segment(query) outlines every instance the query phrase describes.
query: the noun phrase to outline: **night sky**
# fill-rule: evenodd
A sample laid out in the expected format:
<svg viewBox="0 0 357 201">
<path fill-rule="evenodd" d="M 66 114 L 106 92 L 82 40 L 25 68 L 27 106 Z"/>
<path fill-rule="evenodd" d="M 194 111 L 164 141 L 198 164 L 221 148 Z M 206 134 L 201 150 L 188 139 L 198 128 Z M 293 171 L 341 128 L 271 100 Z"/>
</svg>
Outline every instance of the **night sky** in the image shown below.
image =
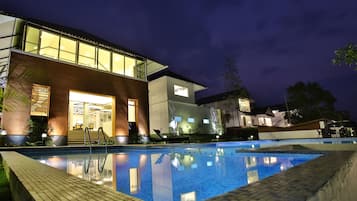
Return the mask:
<svg viewBox="0 0 357 201">
<path fill-rule="evenodd" d="M 1 0 L 0 5 L 0 10 L 20 16 L 37 19 L 82 30 L 167 64 L 171 70 L 201 83 L 209 88 L 198 96 L 215 94 L 224 90 L 223 74 L 225 57 L 235 57 L 237 61 L 237 67 L 244 85 L 249 91 L 258 106 L 263 106 L 283 103 L 287 87 L 299 81 L 312 81 L 320 83 L 324 88 L 332 92 L 337 100 L 336 109 L 349 111 L 353 119 L 357 121 L 357 71 L 347 67 L 331 65 L 334 49 L 345 46 L 349 42 L 357 42 L 357 0 L 275 0 L 271 1 L 255 0 L 235 0 L 219 1 L 197 0 L 163 1 L 133 0 L 69 1 L 65 0 L 57 1 L 41 0 L 37 1 L 19 0 Z"/>
</svg>

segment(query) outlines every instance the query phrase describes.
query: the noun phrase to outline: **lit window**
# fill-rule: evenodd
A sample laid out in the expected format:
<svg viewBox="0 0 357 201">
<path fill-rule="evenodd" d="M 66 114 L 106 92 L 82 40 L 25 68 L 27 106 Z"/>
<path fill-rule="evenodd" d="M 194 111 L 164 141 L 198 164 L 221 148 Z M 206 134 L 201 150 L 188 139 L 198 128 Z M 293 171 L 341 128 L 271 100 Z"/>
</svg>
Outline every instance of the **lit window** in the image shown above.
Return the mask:
<svg viewBox="0 0 357 201">
<path fill-rule="evenodd" d="M 250 109 L 250 103 L 248 99 L 238 99 L 239 103 L 239 107 L 240 111 L 244 112 L 248 112 L 252 111 Z"/>
<path fill-rule="evenodd" d="M 265 118 L 265 122 L 267 126 L 272 126 L 272 119 L 270 118 Z"/>
<path fill-rule="evenodd" d="M 203 124 L 209 124 L 209 119 L 203 119 Z"/>
<path fill-rule="evenodd" d="M 263 117 L 259 117 L 258 120 L 258 124 L 261 125 L 265 125 L 265 118 Z"/>
<path fill-rule="evenodd" d="M 259 181 L 258 171 L 256 170 L 250 170 L 248 171 L 247 172 L 247 182 L 248 184 L 253 183 L 257 181 Z"/>
<path fill-rule="evenodd" d="M 174 94 L 179 96 L 188 97 L 188 89 L 187 87 L 183 87 L 178 85 L 174 85 Z"/>
<path fill-rule="evenodd" d="M 115 120 L 112 116 L 115 102 L 115 98 L 111 96 L 102 95 L 98 94 L 93 94 L 69 90 L 69 108 L 68 125 L 69 131 L 82 130 L 87 127 L 91 129 L 97 130 L 98 128 L 102 127 L 104 131 L 107 135 L 111 137 L 113 133 L 113 123 Z"/>
<path fill-rule="evenodd" d="M 129 171 L 130 179 L 129 183 L 130 189 L 130 193 L 134 194 L 137 193 L 140 187 L 140 175 L 138 169 L 139 168 L 130 168 Z"/>
<path fill-rule="evenodd" d="M 78 64 L 91 67 L 95 67 L 95 47 L 91 45 L 85 43 L 81 43 L 80 41 L 79 46 L 79 51 Z"/>
<path fill-rule="evenodd" d="M 128 122 L 136 122 L 136 101 L 134 100 L 128 100 Z"/>
<path fill-rule="evenodd" d="M 37 54 L 38 49 L 38 45 L 39 41 L 40 30 L 32 27 L 30 26 L 27 27 L 27 28 L 25 44 L 25 52 L 29 52 Z"/>
<path fill-rule="evenodd" d="M 116 53 L 113 53 L 113 58 L 112 62 L 113 62 L 112 67 L 112 71 L 113 73 L 122 74 L 123 76 L 124 72 L 124 56 Z"/>
<path fill-rule="evenodd" d="M 125 75 L 132 77 L 134 77 L 134 71 L 135 63 L 135 59 L 130 57 L 127 57 L 126 55 L 125 60 Z"/>
<path fill-rule="evenodd" d="M 103 49 L 99 49 L 98 54 L 98 69 L 100 69 L 106 71 L 110 71 L 110 51 L 105 50 Z"/>
<path fill-rule="evenodd" d="M 195 121 L 195 119 L 193 118 L 188 118 L 187 121 L 189 123 L 194 123 Z"/>
<path fill-rule="evenodd" d="M 177 122 L 181 122 L 182 121 L 182 117 L 180 116 L 175 116 L 175 121 Z"/>
<path fill-rule="evenodd" d="M 44 56 L 56 59 L 58 59 L 59 41 L 59 36 L 55 34 L 49 33 L 51 32 L 42 31 L 41 34 L 41 39 L 40 50 L 39 54 Z"/>
<path fill-rule="evenodd" d="M 34 116 L 48 116 L 49 110 L 50 91 L 50 87 L 48 86 L 46 86 L 34 84 L 32 87 L 31 106 L 31 115 Z"/>
<path fill-rule="evenodd" d="M 60 54 L 59 56 L 60 60 L 66 61 L 68 62 L 75 63 L 76 57 L 76 42 L 77 41 L 62 37 L 61 36 L 60 45 Z"/>
</svg>

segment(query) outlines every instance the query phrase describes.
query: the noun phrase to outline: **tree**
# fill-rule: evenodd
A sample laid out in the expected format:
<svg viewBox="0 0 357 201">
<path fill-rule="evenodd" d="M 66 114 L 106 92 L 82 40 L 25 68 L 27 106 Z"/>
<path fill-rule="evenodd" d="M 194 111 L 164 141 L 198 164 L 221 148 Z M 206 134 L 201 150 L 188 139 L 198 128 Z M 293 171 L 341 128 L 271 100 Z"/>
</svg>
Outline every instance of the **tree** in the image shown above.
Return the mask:
<svg viewBox="0 0 357 201">
<path fill-rule="evenodd" d="M 353 44 L 351 43 L 346 46 L 347 47 L 340 48 L 335 51 L 335 56 L 333 60 L 332 61 L 333 64 L 342 65 L 347 65 L 351 67 L 354 67 L 357 71 L 357 44 Z"/>
<path fill-rule="evenodd" d="M 225 62 L 224 82 L 226 91 L 231 91 L 233 96 L 238 97 L 243 97 L 248 98 L 249 96 L 249 94 L 247 90 L 242 84 L 242 82 L 240 78 L 239 71 L 236 65 L 236 60 L 234 57 L 230 56 L 231 57 L 226 57 Z"/>
<path fill-rule="evenodd" d="M 295 111 L 290 114 L 291 123 L 295 124 L 321 118 L 325 118 L 338 120 L 344 118 L 343 114 L 335 111 L 334 104 L 336 101 L 335 97 L 328 91 L 322 88 L 317 82 L 307 83 L 299 82 L 294 85 L 287 88 L 288 97 L 288 104 L 290 109 L 295 109 Z"/>
<path fill-rule="evenodd" d="M 226 57 L 225 62 L 224 82 L 226 91 L 226 100 L 225 105 L 226 111 L 223 111 L 223 124 L 226 130 L 226 126 L 229 121 L 233 118 L 234 122 L 238 121 L 239 123 L 239 98 L 249 98 L 249 94 L 245 87 L 242 84 L 237 66 L 236 65 L 236 60 L 234 57 L 230 56 L 231 57 Z"/>
</svg>

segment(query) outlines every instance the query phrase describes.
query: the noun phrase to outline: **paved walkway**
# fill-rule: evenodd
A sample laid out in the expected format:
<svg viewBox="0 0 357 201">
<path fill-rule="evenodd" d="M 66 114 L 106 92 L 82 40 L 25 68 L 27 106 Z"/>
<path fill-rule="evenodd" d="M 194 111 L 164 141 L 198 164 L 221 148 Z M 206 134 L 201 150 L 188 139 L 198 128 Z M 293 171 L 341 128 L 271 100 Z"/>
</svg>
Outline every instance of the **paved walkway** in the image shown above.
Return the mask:
<svg viewBox="0 0 357 201">
<path fill-rule="evenodd" d="M 85 200 L 92 201 L 139 201 L 141 200 L 130 196 L 81 179 L 74 176 L 69 175 L 64 172 L 40 163 L 39 162 L 15 152 L 0 152 L 3 160 L 4 168 L 7 169 L 11 169 L 9 182 L 12 190 L 16 191 L 12 193 L 17 197 L 13 197 L 14 200 L 26 200 L 47 201 L 51 200 L 58 201 L 81 201 Z"/>
</svg>

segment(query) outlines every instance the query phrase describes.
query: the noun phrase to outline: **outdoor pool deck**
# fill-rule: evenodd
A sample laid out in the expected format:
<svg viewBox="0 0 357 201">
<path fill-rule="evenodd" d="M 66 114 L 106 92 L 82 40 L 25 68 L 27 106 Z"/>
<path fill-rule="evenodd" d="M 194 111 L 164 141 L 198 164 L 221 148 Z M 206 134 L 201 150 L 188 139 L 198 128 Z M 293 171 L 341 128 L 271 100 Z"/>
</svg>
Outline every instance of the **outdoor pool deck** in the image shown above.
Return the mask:
<svg viewBox="0 0 357 201">
<path fill-rule="evenodd" d="M 316 159 L 278 174 L 222 195 L 209 199 L 211 201 L 233 201 L 250 200 L 255 201 L 262 200 L 266 201 L 275 200 L 279 201 L 292 200 L 296 201 L 309 200 L 353 200 L 357 196 L 357 192 L 354 190 L 357 185 L 357 160 L 357 144 L 319 144 L 317 145 L 286 145 L 279 147 L 265 148 L 261 150 L 253 150 L 253 152 L 312 153 L 324 153 L 324 155 Z M 28 147 L 24 148 L 18 147 L 0 148 L 3 152 L 0 152 L 4 166 L 9 178 L 14 200 L 113 200 L 138 201 L 138 199 L 102 186 L 97 185 L 92 183 L 67 174 L 57 169 L 45 165 L 26 156 L 13 151 L 23 151 L 51 149 L 59 150 L 76 148 L 78 150 L 89 149 L 85 146 L 67 146 L 65 147 Z M 177 145 L 161 145 L 142 145 L 139 147 L 146 147 L 179 146 Z M 127 146 L 112 146 L 112 148 L 126 148 L 131 149 L 139 146 L 125 145 Z"/>
</svg>

